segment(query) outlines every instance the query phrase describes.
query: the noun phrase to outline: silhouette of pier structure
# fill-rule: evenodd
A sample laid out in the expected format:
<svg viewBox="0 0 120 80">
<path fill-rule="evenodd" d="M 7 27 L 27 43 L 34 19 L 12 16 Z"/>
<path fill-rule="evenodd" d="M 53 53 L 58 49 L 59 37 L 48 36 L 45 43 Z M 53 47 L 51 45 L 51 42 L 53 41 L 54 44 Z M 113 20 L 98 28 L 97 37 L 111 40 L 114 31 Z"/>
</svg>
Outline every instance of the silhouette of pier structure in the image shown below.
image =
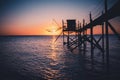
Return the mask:
<svg viewBox="0 0 120 80">
<path fill-rule="evenodd" d="M 104 10 L 104 12 L 101 12 L 101 16 L 100 16 L 93 20 L 92 18 L 92 14 L 90 12 L 89 17 L 90 23 L 88 24 L 87 25 L 84 19 L 83 20 L 82 25 L 79 21 L 76 25 L 76 20 L 74 19 L 70 19 L 66 21 L 67 22 L 62 21 L 62 27 L 63 31 L 62 29 L 63 37 L 63 44 L 66 45 L 67 45 L 68 49 L 70 49 L 72 51 L 76 49 L 80 50 L 79 51 L 83 50 L 84 51 L 86 50 L 87 44 L 88 43 L 90 44 L 91 54 L 91 60 L 93 60 L 94 53 L 94 49 L 96 48 L 100 50 L 102 53 L 103 60 L 106 62 L 107 68 L 109 68 L 109 33 L 108 28 L 110 28 L 114 33 L 115 34 L 120 38 L 119 34 L 111 24 L 109 21 L 109 20 L 114 18 L 120 16 L 120 0 L 118 0 L 108 11 L 107 0 L 105 0 L 104 5 L 105 5 Z M 94 27 L 97 27 L 97 25 L 101 26 L 101 33 L 102 33 L 99 39 L 95 39 L 94 34 Z M 90 34 L 87 34 L 87 31 L 90 30 Z M 100 41 L 102 42 L 100 45 Z M 74 34 L 74 35 L 71 34 L 75 33 Z"/>
</svg>

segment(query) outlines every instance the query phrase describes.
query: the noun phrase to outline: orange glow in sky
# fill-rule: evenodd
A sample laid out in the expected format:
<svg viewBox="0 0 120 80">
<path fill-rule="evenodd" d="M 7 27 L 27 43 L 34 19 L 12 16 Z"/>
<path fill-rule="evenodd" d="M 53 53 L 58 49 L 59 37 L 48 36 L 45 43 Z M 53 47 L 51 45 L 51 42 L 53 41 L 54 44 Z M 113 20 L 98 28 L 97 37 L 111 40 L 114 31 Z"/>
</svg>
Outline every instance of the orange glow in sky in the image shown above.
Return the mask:
<svg viewBox="0 0 120 80">
<path fill-rule="evenodd" d="M 77 21 L 75 22 L 78 22 L 78 20 L 82 23 L 82 20 L 85 19 L 88 24 L 89 22 L 89 16 L 90 10 L 94 8 L 97 1 L 98 0 L 69 0 L 71 1 L 65 0 L 41 0 L 37 2 L 25 2 L 23 1 L 25 0 L 21 1 L 21 5 L 19 2 L 8 2 L 7 5 L 9 6 L 6 6 L 6 4 L 2 4 L 3 8 L 5 7 L 2 12 L 3 12 L 3 15 L 0 15 L 0 35 L 56 35 L 60 34 L 61 30 L 57 31 L 56 30 L 60 27 L 62 27 L 62 20 L 66 21 L 68 19 L 76 19 Z M 100 34 L 101 33 L 100 30 L 101 30 L 99 26 L 98 28 L 94 29 L 94 33 L 96 34 Z M 116 26 L 117 31 L 118 30 L 120 30 L 119 27 Z M 56 21 L 55 23 L 53 20 L 54 18 Z M 118 25 L 117 23 L 116 25 Z M 89 34 L 89 31 L 88 32 Z"/>
</svg>

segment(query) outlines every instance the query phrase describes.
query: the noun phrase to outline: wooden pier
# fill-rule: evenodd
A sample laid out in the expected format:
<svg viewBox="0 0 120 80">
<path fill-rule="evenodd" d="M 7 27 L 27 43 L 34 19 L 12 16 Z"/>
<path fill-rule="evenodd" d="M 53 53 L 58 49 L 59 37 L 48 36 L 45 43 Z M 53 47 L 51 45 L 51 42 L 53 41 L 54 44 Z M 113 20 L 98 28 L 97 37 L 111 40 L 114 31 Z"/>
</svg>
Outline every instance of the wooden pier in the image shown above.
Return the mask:
<svg viewBox="0 0 120 80">
<path fill-rule="evenodd" d="M 65 46 L 66 44 L 69 50 L 70 48 L 70 51 L 72 51 L 76 49 L 78 49 L 80 51 L 85 51 L 87 46 L 87 43 L 91 44 L 90 45 L 91 51 L 90 49 L 91 53 L 91 62 L 93 59 L 94 53 L 94 49 L 96 48 L 100 50 L 102 52 L 103 62 L 105 61 L 107 69 L 109 70 L 109 35 L 108 28 L 110 28 L 116 35 L 116 37 L 117 35 L 119 39 L 120 37 L 118 33 L 115 29 L 114 26 L 112 26 L 110 22 L 109 21 L 109 20 L 114 18 L 120 16 L 120 0 L 108 10 L 107 5 L 107 0 L 105 0 L 104 5 L 105 5 L 104 10 L 104 12 L 101 12 L 101 16 L 100 16 L 97 18 L 93 20 L 92 17 L 92 15 L 90 11 L 89 17 L 90 23 L 88 24 L 87 25 L 85 21 L 84 18 L 82 23 L 78 22 L 76 25 L 76 20 L 74 19 L 70 19 L 65 21 L 67 22 L 62 21 L 62 27 L 63 31 L 62 29 L 63 37 L 63 43 Z M 100 37 L 98 38 L 100 39 L 95 39 L 94 34 L 94 27 L 97 27 L 97 25 L 101 26 L 101 33 L 102 33 Z M 90 30 L 90 34 L 88 36 L 87 31 Z M 100 40 L 103 43 L 101 44 L 100 45 Z"/>
</svg>

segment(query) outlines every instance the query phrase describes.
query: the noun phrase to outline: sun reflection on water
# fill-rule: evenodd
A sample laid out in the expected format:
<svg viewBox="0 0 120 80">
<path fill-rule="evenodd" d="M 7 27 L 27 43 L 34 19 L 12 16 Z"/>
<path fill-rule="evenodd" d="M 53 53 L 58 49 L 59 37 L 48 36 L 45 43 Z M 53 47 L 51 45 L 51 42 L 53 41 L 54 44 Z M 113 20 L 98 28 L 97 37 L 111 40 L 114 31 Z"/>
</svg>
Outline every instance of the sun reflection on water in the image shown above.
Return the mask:
<svg viewBox="0 0 120 80">
<path fill-rule="evenodd" d="M 53 80 L 51 79 L 57 78 L 57 77 L 59 73 L 59 66 L 58 68 L 59 62 L 59 57 L 57 51 L 56 53 L 57 49 L 56 46 L 57 48 L 57 43 L 54 43 L 54 42 L 56 38 L 55 36 L 52 36 L 52 38 L 50 46 L 50 52 L 48 56 L 49 60 L 50 60 L 49 63 L 49 67 L 46 68 L 45 73 L 46 74 L 45 77 L 49 80 Z"/>
<path fill-rule="evenodd" d="M 55 47 L 57 46 L 55 42 L 54 44 L 54 42 L 56 38 L 55 36 L 52 36 L 52 40 L 51 47 L 51 52 L 49 56 L 49 59 L 50 57 L 53 61 L 57 61 L 58 58 L 56 52 L 57 48 Z"/>
</svg>

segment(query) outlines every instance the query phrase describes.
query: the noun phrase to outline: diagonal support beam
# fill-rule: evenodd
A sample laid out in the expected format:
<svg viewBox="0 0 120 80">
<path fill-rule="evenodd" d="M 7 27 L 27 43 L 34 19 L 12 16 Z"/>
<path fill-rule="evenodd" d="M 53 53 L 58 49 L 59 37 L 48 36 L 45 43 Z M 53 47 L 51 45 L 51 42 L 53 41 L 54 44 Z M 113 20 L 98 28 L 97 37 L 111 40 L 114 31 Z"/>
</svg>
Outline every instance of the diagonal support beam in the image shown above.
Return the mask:
<svg viewBox="0 0 120 80">
<path fill-rule="evenodd" d="M 116 37 L 117 35 L 120 40 L 120 35 L 119 34 L 112 25 L 108 22 L 108 24 L 110 28 L 116 35 Z"/>
<path fill-rule="evenodd" d="M 94 44 L 95 46 L 103 52 L 104 52 L 104 50 L 99 43 L 99 42 L 102 38 L 102 36 L 101 36 L 98 41 L 94 38 L 93 39 L 95 43 Z M 94 46 L 93 48 L 95 48 Z"/>
</svg>

